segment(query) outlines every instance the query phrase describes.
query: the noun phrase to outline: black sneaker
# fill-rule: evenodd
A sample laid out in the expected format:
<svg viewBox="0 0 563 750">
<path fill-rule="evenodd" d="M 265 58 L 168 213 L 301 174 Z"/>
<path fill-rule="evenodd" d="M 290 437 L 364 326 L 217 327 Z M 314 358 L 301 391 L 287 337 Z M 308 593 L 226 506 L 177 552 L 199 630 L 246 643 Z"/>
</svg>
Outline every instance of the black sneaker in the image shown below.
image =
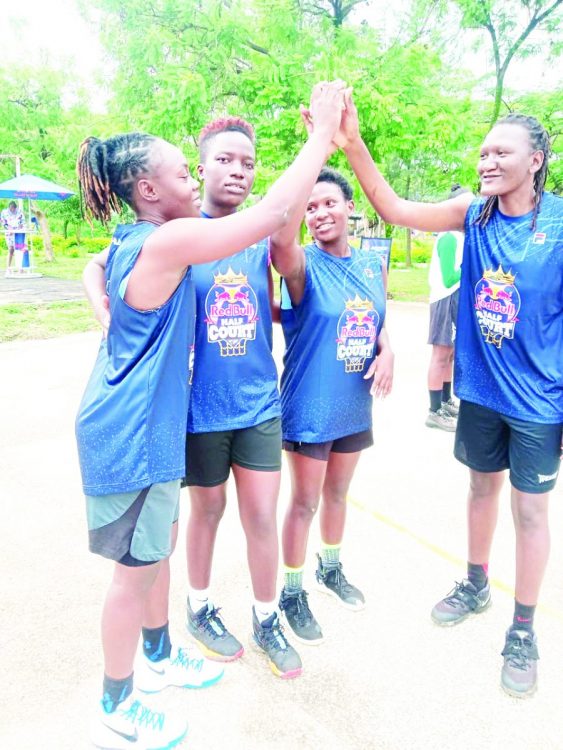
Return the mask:
<svg viewBox="0 0 563 750">
<path fill-rule="evenodd" d="M 288 592 L 284 586 L 281 593 L 279 603 L 279 607 L 292 631 L 295 637 L 298 641 L 307 645 L 318 645 L 324 641 L 322 631 L 319 625 L 311 611 L 308 604 L 307 591 L 301 590 L 294 592 Z"/>
<path fill-rule="evenodd" d="M 297 652 L 288 642 L 283 632 L 277 612 L 274 612 L 265 622 L 259 623 L 253 607 L 253 638 L 258 648 L 267 655 L 270 667 L 275 675 L 283 679 L 295 678 L 302 673 L 302 662 Z"/>
<path fill-rule="evenodd" d="M 508 629 L 505 644 L 502 654 L 504 658 L 504 663 L 501 674 L 501 686 L 509 695 L 519 698 L 525 698 L 533 695 L 537 688 L 537 662 L 539 658 L 536 635 L 526 630 Z"/>
<path fill-rule="evenodd" d="M 324 565 L 320 556 L 317 553 L 318 565 L 316 572 L 316 579 L 319 590 L 332 596 L 344 606 L 349 609 L 356 610 L 364 609 L 365 601 L 363 594 L 359 589 L 348 582 L 343 572 L 341 562 L 333 566 Z"/>
<path fill-rule="evenodd" d="M 483 612 L 491 605 L 490 587 L 488 582 L 480 591 L 468 580 L 464 580 L 460 583 L 456 582 L 454 589 L 443 599 L 435 605 L 431 612 L 432 621 L 441 626 L 451 626 L 461 623 L 471 615 Z"/>
<path fill-rule="evenodd" d="M 227 629 L 219 616 L 219 609 L 209 605 L 205 605 L 196 612 L 192 611 L 188 597 L 187 606 L 187 617 L 186 626 L 189 633 L 196 641 L 201 650 L 207 658 L 217 661 L 234 661 L 243 655 L 244 649 L 242 645 Z"/>
</svg>

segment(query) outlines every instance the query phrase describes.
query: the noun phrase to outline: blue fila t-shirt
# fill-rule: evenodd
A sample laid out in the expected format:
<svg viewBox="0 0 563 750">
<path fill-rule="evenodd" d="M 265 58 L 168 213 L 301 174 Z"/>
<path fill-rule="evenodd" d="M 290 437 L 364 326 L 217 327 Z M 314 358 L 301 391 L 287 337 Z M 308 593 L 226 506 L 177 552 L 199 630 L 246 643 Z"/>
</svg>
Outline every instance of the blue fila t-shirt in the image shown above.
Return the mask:
<svg viewBox="0 0 563 750">
<path fill-rule="evenodd" d="M 188 433 L 198 433 L 247 428 L 281 415 L 277 371 L 272 352 L 272 320 L 270 304 L 268 274 L 270 242 L 266 239 L 242 251 L 219 261 L 192 266 L 192 275 L 196 292 L 197 316 L 193 378 L 188 421 Z"/>
<path fill-rule="evenodd" d="M 463 258 L 455 355 L 455 390 L 459 398 L 487 407 L 508 416 L 536 423 L 555 424 L 563 422 L 563 199 L 544 192 L 535 230 L 531 228 L 532 213 L 517 217 L 505 216 L 497 208 L 484 228 L 474 223 L 484 203 L 481 198 L 471 204 L 465 220 L 465 250 Z"/>
<path fill-rule="evenodd" d="M 172 295 L 158 310 L 138 311 L 125 302 L 126 285 L 145 240 L 157 227 L 147 221 L 132 225 L 118 227 L 112 242 L 106 272 L 111 318 L 107 339 L 102 341 L 96 362 L 80 405 L 76 421 L 76 432 L 84 492 L 88 495 L 103 495 L 134 491 L 156 483 L 174 480 L 185 476 L 185 440 L 190 378 L 189 367 L 195 320 L 195 300 L 190 268 Z"/>
<path fill-rule="evenodd" d="M 372 425 L 372 398 L 370 394 L 371 382 L 363 378 L 377 351 L 377 339 L 385 317 L 385 293 L 380 258 L 373 252 L 350 248 L 351 256 L 345 258 L 335 257 L 313 244 L 305 247 L 306 275 L 304 295 L 299 305 L 292 306 L 286 286 L 282 282 L 282 305 L 281 316 L 286 346 L 281 384 L 283 439 L 290 441 L 313 443 L 325 442 L 370 429 Z"/>
</svg>

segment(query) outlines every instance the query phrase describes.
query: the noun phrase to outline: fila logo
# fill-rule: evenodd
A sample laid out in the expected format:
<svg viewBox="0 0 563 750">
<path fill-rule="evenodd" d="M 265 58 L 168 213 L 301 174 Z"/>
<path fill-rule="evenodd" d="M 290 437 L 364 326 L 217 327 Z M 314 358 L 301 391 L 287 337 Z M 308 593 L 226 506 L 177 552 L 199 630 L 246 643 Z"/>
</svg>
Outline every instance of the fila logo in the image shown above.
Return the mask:
<svg viewBox="0 0 563 750">
<path fill-rule="evenodd" d="M 546 238 L 546 233 L 542 232 L 536 232 L 533 238 L 533 244 L 537 244 L 541 245 L 545 244 Z"/>
</svg>

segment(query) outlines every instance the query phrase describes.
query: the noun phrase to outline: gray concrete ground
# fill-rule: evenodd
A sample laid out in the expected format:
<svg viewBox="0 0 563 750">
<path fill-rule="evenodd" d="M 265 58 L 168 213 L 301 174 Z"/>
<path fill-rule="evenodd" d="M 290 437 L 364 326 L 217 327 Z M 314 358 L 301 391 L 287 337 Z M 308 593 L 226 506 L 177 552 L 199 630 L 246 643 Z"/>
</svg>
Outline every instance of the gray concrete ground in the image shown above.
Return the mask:
<svg viewBox="0 0 563 750">
<path fill-rule="evenodd" d="M 553 551 L 536 620 L 540 641 L 540 686 L 536 697 L 524 702 L 507 697 L 498 686 L 504 631 L 511 620 L 514 543 L 506 486 L 491 563 L 495 606 L 457 628 L 439 629 L 429 619 L 430 608 L 464 573 L 466 471 L 451 458 L 452 435 L 425 428 L 426 306 L 390 304 L 388 325 L 397 354 L 394 396 L 375 406 L 375 447 L 364 454 L 352 486 L 343 558 L 349 578 L 364 590 L 368 605 L 360 614 L 342 610 L 330 599 L 312 591 L 309 601 L 326 633 L 324 646 L 300 649 L 305 666 L 302 678 L 286 683 L 274 677 L 249 642 L 251 594 L 243 540 L 233 494 L 217 542 L 213 587 L 228 626 L 249 646 L 241 662 L 228 666 L 222 682 L 206 691 L 166 690 L 157 701 L 187 713 L 191 727 L 184 746 L 199 750 L 283 750 L 296 747 L 306 750 L 493 750 L 503 747 L 549 750 L 563 749 L 561 686 L 563 604 L 562 483 L 552 498 Z M 100 609 L 112 564 L 89 554 L 72 421 L 97 349 L 97 335 L 92 333 L 51 340 L 0 345 L 0 413 L 1 417 L 3 593 L 0 644 L 3 665 L 1 750 L 82 750 L 88 747 L 88 723 L 101 686 L 101 652 L 98 639 Z M 183 625 L 186 580 L 183 544 L 174 556 L 170 623 L 177 642 L 186 638 Z M 315 522 L 309 551 L 306 587 L 313 588 L 314 553 L 319 537 Z M 289 495 L 286 471 L 279 505 L 280 521 Z M 188 498 L 183 496 L 181 522 L 184 527 L 188 511 Z"/>
<path fill-rule="evenodd" d="M 19 303 L 29 303 L 36 304 L 60 301 L 84 299 L 85 297 L 81 281 L 62 279 L 46 276 L 34 278 L 22 276 L 20 277 L 0 277 L 0 305 Z"/>
</svg>

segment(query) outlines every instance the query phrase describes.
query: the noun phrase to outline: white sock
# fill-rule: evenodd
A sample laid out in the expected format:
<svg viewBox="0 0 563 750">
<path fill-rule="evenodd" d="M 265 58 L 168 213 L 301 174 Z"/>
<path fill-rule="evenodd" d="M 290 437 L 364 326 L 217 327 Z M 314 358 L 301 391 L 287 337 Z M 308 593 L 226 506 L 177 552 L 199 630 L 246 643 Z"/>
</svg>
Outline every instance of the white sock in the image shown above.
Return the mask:
<svg viewBox="0 0 563 750">
<path fill-rule="evenodd" d="M 189 600 L 190 606 L 194 612 L 200 611 L 203 607 L 209 603 L 209 587 L 205 589 L 201 589 L 189 588 Z"/>
<path fill-rule="evenodd" d="M 256 598 L 254 601 L 254 609 L 258 620 L 261 624 L 271 617 L 277 610 L 277 598 L 272 601 L 266 602 L 258 601 Z"/>
</svg>

